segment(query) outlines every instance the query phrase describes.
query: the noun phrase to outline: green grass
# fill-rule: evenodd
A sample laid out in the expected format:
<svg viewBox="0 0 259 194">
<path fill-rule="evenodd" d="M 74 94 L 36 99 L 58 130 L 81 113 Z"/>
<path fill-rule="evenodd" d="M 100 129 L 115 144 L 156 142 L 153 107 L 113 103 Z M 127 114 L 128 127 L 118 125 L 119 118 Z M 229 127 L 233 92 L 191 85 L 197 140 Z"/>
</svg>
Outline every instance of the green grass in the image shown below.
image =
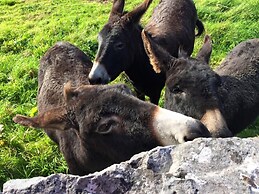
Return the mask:
<svg viewBox="0 0 259 194">
<path fill-rule="evenodd" d="M 12 117 L 18 113 L 32 116 L 36 114 L 37 73 L 40 57 L 53 45 L 58 41 L 63 40 L 68 41 L 82 49 L 86 53 L 93 59 L 97 49 L 97 34 L 108 18 L 111 5 L 111 0 L 104 3 L 100 1 L 74 0 L 69 1 L 63 0 L 1 0 L 0 3 L 0 189 L 6 180 L 14 178 L 26 178 L 34 176 L 46 176 L 52 173 L 63 172 L 67 172 L 67 168 L 63 158 L 59 152 L 57 146 L 47 137 L 43 131 L 25 128 L 15 124 L 12 121 Z M 204 23 L 206 29 L 206 33 L 211 35 L 213 40 L 213 51 L 211 61 L 211 65 L 214 67 L 221 62 L 228 52 L 241 41 L 252 38 L 258 38 L 259 32 L 259 4 L 258 0 L 195 0 L 199 16 Z M 238 135 L 244 137 L 257 135 L 259 130 L 259 120 L 248 128 Z M 126 0 L 126 9 L 130 9 L 142 1 L 140 0 Z M 159 0 L 155 0 L 151 7 L 141 22 L 146 23 L 151 14 L 152 9 Z M 202 37 L 196 40 L 195 48 L 194 55 L 202 44 Z"/>
</svg>

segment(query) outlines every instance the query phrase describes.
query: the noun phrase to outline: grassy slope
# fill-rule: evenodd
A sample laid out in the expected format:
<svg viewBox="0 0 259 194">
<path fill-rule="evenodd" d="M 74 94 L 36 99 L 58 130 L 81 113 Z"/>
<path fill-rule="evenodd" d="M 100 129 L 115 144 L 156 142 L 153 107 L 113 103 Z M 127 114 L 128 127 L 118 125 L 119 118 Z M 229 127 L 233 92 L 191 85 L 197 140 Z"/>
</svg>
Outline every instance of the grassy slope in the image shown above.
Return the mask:
<svg viewBox="0 0 259 194">
<path fill-rule="evenodd" d="M 108 17 L 111 1 L 104 4 L 92 1 L 82 0 L 73 0 L 69 1 L 61 0 L 43 0 L 39 1 L 35 0 L 2 0 L 0 3 L 0 188 L 7 179 L 14 178 L 25 178 L 40 175 L 44 176 L 56 172 L 67 172 L 67 168 L 63 159 L 57 148 L 42 131 L 38 130 L 29 129 L 16 125 L 12 121 L 12 117 L 18 113 L 33 116 L 37 112 L 36 105 L 37 80 L 38 62 L 41 56 L 57 41 L 64 40 L 71 42 L 83 50 L 93 59 L 97 48 L 97 44 L 96 37 L 99 30 L 106 21 Z M 206 32 L 212 36 L 214 44 L 211 65 L 216 66 L 235 45 L 244 40 L 251 38 L 259 38 L 259 17 L 258 0 L 195 0 L 198 11 L 199 17 L 205 23 Z M 259 123 L 258 121 L 247 130 L 240 135 L 247 136 L 255 135 L 259 128 Z M 140 0 L 127 1 L 126 9 L 130 9 L 142 1 Z M 143 19 L 143 24 L 151 14 L 151 10 L 159 0 L 155 0 L 148 12 Z M 196 42 L 194 54 L 202 44 L 202 38 L 198 38 Z"/>
</svg>

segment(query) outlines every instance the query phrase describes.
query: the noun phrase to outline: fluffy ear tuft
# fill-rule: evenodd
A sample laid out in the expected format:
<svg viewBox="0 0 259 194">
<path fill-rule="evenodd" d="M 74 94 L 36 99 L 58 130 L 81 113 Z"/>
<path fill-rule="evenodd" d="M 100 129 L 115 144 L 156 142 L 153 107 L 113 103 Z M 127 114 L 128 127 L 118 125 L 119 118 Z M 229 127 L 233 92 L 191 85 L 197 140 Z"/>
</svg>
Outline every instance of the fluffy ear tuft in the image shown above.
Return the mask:
<svg viewBox="0 0 259 194">
<path fill-rule="evenodd" d="M 165 50 L 160 46 L 154 42 L 150 35 L 144 30 L 142 30 L 142 38 L 144 45 L 145 50 L 149 58 L 150 62 L 153 67 L 154 71 L 157 73 L 164 72 L 164 73 L 170 68 L 172 61 L 174 61 L 176 59 L 172 56 Z"/>
<path fill-rule="evenodd" d="M 145 50 L 149 58 L 150 62 L 150 63 L 153 67 L 153 68 L 156 73 L 160 73 L 161 71 L 160 65 L 158 60 L 157 59 L 154 55 L 153 53 L 153 49 L 151 45 L 151 42 L 150 37 L 145 30 L 142 30 L 142 38 L 144 45 Z"/>
<path fill-rule="evenodd" d="M 64 87 L 63 91 L 65 102 L 67 103 L 76 98 L 77 97 L 79 92 L 76 90 L 78 88 L 72 87 L 71 82 L 69 82 L 65 84 Z"/>
<path fill-rule="evenodd" d="M 203 46 L 202 47 L 199 51 L 196 58 L 199 60 L 203 61 L 207 64 L 209 64 L 210 57 L 212 52 L 212 41 L 209 35 L 205 35 L 204 40 Z"/>
</svg>

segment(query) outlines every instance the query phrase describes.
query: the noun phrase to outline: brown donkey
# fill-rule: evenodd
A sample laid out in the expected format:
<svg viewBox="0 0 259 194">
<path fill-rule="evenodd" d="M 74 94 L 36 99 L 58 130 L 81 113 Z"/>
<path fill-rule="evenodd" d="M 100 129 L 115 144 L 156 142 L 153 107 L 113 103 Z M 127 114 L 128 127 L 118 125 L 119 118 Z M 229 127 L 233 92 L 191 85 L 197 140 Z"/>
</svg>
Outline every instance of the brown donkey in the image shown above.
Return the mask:
<svg viewBox="0 0 259 194">
<path fill-rule="evenodd" d="M 14 121 L 22 125 L 37 128 L 43 128 L 50 138 L 57 143 L 68 165 L 70 173 L 75 174 L 82 175 L 101 170 L 108 166 L 128 159 L 135 154 L 144 151 L 149 150 L 159 145 L 166 145 L 185 142 L 193 139 L 197 137 L 205 137 L 210 135 L 207 129 L 201 122 L 190 117 L 161 108 L 151 103 L 145 102 L 138 99 L 131 95 L 130 90 L 124 85 L 113 85 L 95 86 L 89 85 L 87 77 L 91 67 L 92 63 L 84 53 L 74 46 L 68 43 L 61 42 L 57 44 L 48 51 L 41 60 L 39 72 L 38 109 L 39 111 L 37 116 L 32 118 L 20 115 L 15 116 Z"/>
</svg>

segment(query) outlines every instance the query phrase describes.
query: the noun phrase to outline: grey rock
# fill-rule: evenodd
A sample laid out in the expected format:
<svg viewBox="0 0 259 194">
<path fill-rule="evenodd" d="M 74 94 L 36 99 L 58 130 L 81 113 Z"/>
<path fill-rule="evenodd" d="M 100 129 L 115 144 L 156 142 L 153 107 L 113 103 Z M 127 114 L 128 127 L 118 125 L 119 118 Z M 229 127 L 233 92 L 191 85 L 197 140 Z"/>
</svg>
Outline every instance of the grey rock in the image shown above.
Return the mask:
<svg viewBox="0 0 259 194">
<path fill-rule="evenodd" d="M 155 194 L 159 193 L 164 194 L 209 194 L 219 194 L 223 193 L 230 194 L 254 194 L 259 193 L 259 137 L 242 139 L 240 138 L 200 138 L 193 141 L 175 146 L 159 147 L 152 150 L 135 155 L 128 161 L 113 165 L 108 168 L 96 173 L 81 177 L 72 175 L 58 174 L 51 175 L 47 177 L 37 177 L 30 179 L 11 180 L 5 183 L 3 187 L 3 194 L 20 193 L 24 194 L 31 193 L 89 193 L 93 194 L 114 193 L 120 193 L 139 194 L 144 193 Z"/>
</svg>

